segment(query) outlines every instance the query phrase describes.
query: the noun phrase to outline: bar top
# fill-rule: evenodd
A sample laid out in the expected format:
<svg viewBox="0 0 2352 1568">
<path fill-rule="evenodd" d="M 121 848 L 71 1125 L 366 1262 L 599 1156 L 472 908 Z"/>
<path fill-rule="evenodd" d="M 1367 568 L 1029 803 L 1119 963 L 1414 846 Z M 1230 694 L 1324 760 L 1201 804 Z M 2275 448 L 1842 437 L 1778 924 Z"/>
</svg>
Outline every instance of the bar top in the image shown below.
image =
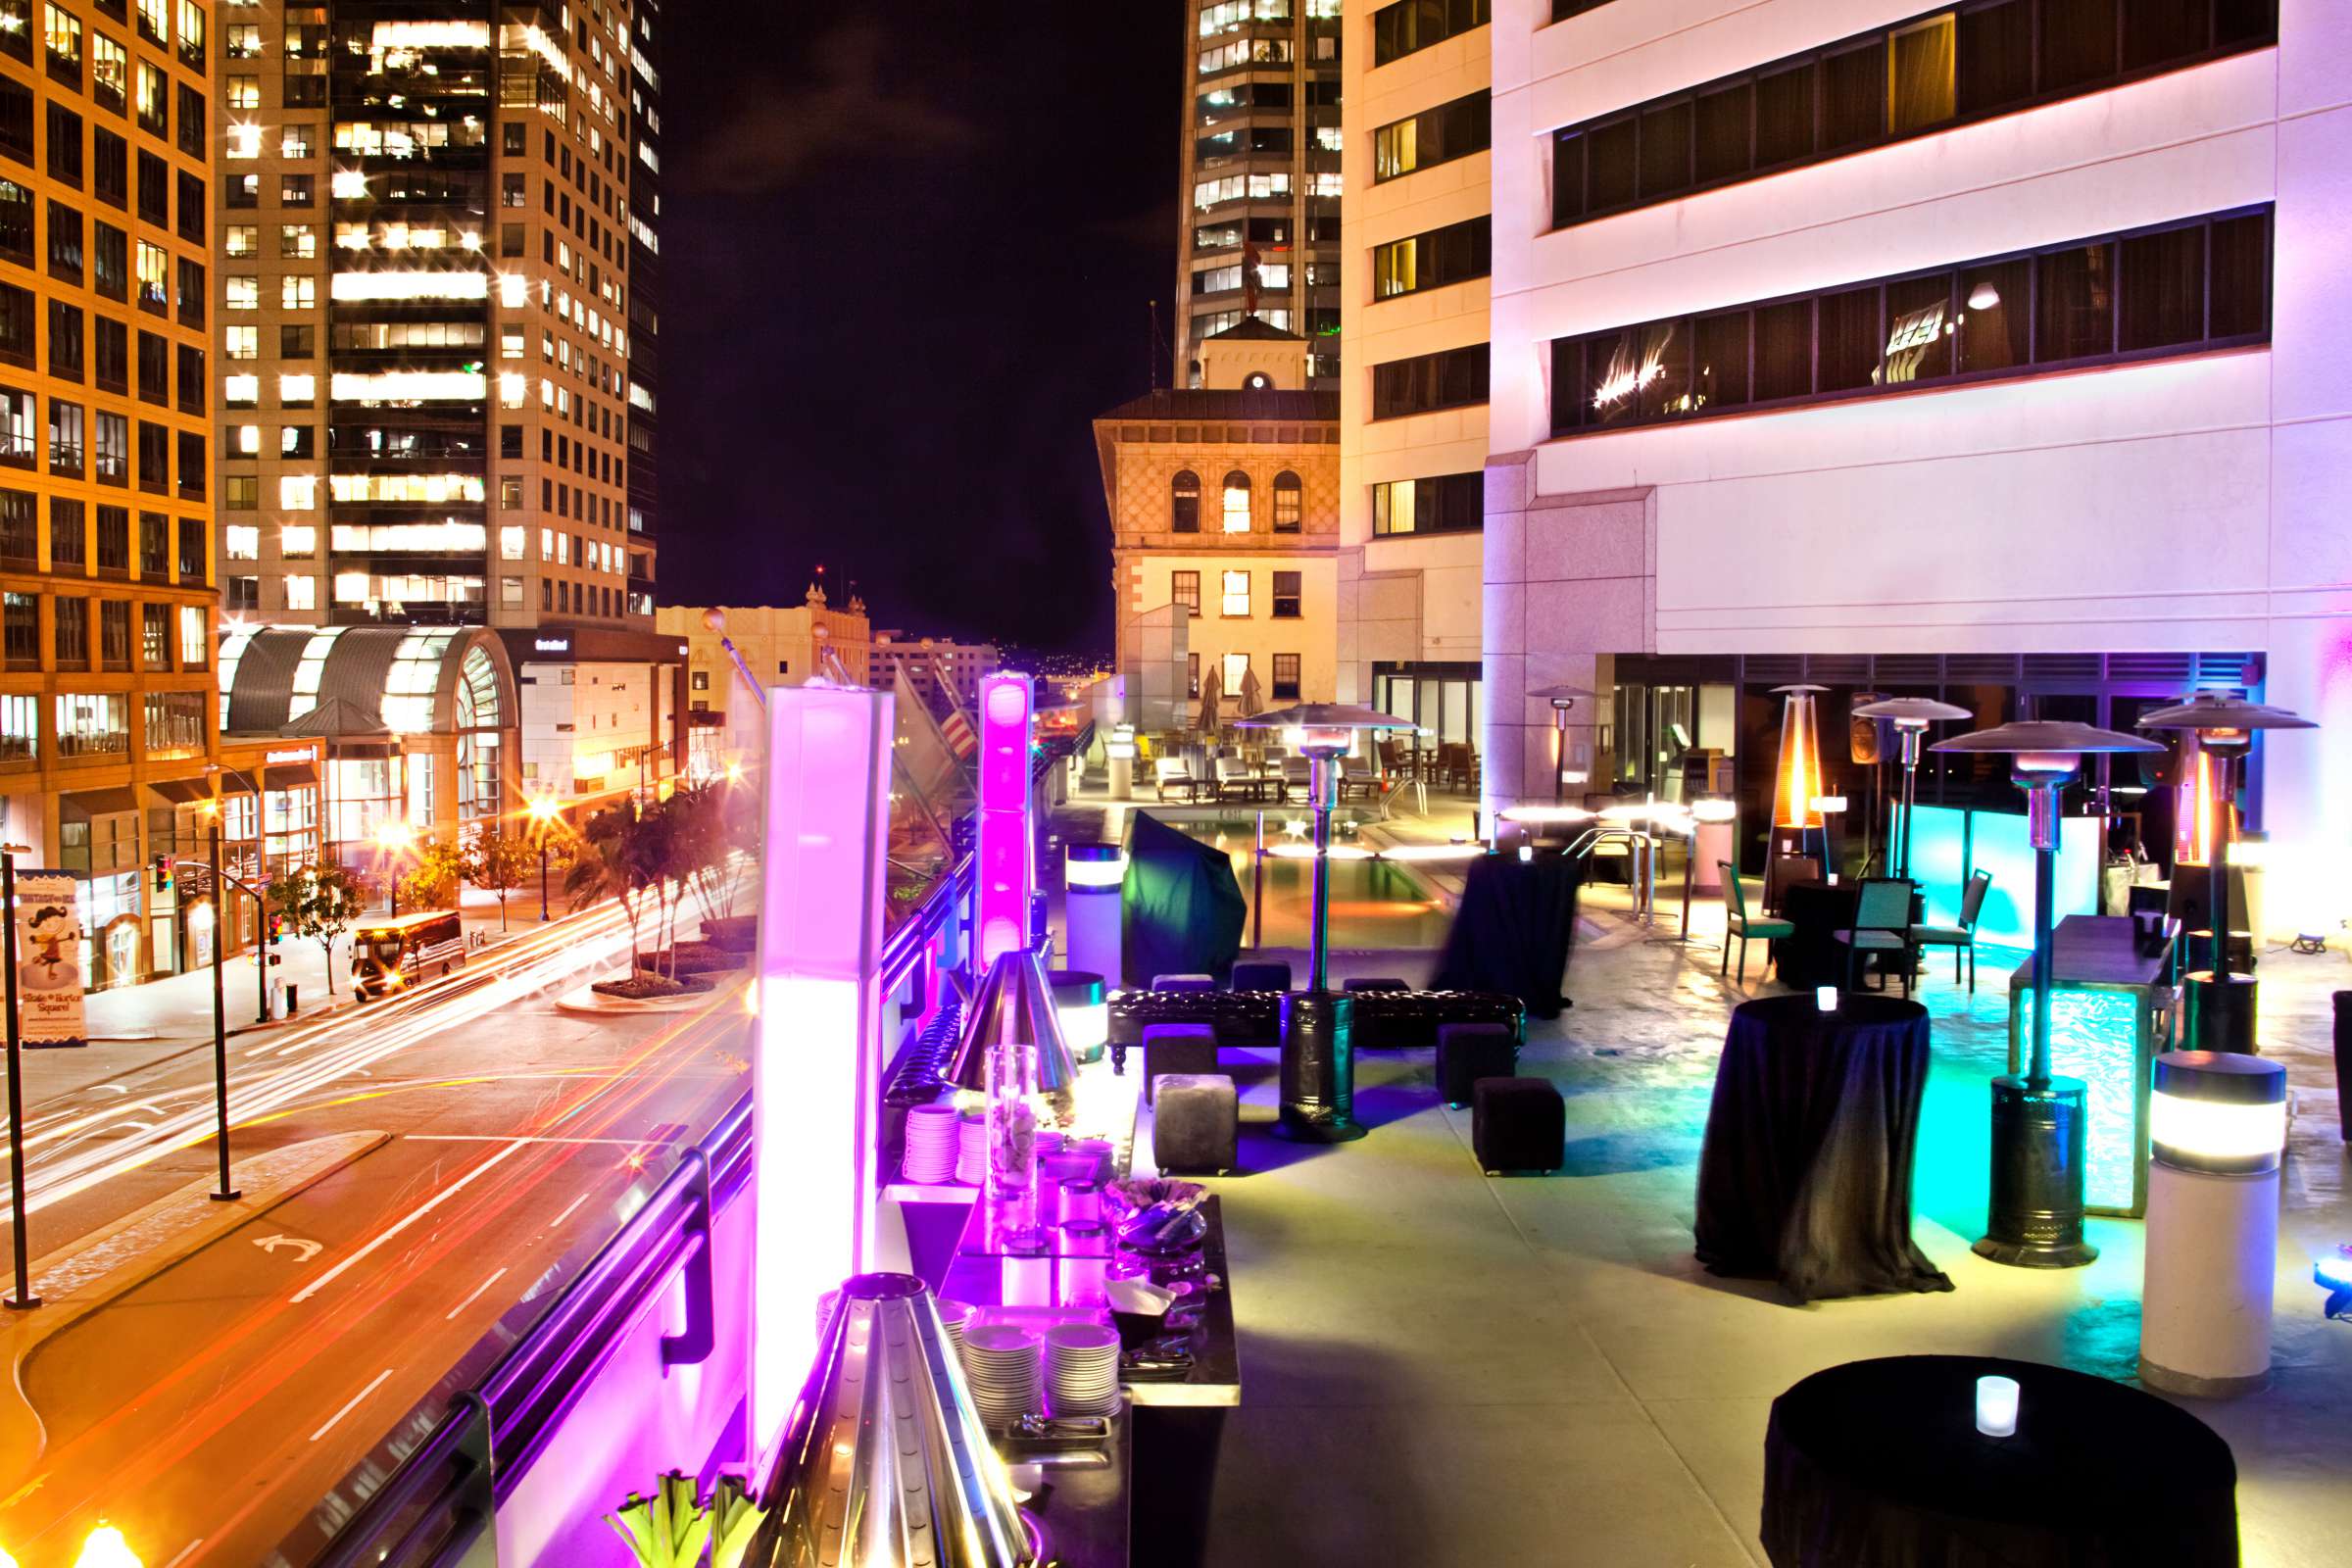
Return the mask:
<svg viewBox="0 0 2352 1568">
<path fill-rule="evenodd" d="M 2170 942 L 2153 956 L 2143 956 L 2138 949 L 2134 922 L 2131 917 L 2073 914 L 2062 918 L 2053 932 L 2053 970 L 2059 982 L 2146 987 L 2163 983 L 2170 961 Z M 2012 989 L 2032 986 L 2034 961 L 2031 956 L 2013 971 Z"/>
</svg>

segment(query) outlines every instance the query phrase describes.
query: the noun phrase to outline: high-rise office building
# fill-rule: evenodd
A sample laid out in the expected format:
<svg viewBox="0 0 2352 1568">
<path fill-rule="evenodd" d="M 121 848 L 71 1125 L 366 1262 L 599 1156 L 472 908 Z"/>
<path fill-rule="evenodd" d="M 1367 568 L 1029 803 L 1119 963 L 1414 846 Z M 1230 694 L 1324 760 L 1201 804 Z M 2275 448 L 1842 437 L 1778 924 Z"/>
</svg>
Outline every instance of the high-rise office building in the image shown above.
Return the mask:
<svg viewBox="0 0 2352 1568">
<path fill-rule="evenodd" d="M 649 472 L 653 392 L 631 320 L 651 321 L 635 271 L 655 251 L 653 8 L 603 0 L 477 5 L 392 0 L 266 0 L 229 9 L 220 84 L 224 189 L 220 211 L 223 432 L 220 538 L 228 611 L 274 623 L 649 626 L 653 571 Z"/>
<path fill-rule="evenodd" d="M 29 861 L 73 872 L 79 938 L 62 955 L 91 987 L 121 984 L 209 960 L 214 928 L 210 897 L 179 898 L 172 858 L 204 855 L 206 828 L 221 829 L 235 861 L 271 814 L 291 852 L 301 808 L 280 790 L 266 814 L 257 796 L 266 748 L 234 748 L 216 736 L 209 310 L 215 293 L 208 265 L 211 129 L 209 69 L 221 47 L 211 7 L 196 0 L 14 0 L 0 6 L 0 781 L 6 840 L 30 846 Z M 306 746 L 281 741 L 280 781 L 310 759 Z"/>
<path fill-rule="evenodd" d="M 1309 384 L 1329 390 L 1338 374 L 1340 135 L 1340 0 L 1190 0 L 1185 43 L 1179 264 L 1174 319 L 1175 386 L 1200 386 L 1201 342 L 1252 315 L 1306 339 Z"/>
</svg>

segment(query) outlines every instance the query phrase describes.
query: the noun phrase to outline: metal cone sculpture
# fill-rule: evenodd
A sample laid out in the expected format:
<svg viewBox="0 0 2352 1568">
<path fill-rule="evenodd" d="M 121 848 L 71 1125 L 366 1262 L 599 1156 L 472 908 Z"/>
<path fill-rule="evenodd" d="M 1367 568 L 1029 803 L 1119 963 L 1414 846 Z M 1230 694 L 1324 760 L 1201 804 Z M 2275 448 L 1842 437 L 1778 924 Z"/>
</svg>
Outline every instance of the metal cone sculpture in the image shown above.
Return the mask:
<svg viewBox="0 0 2352 1568">
<path fill-rule="evenodd" d="M 872 1272 L 847 1281 L 802 1399 L 803 1413 L 770 1476 L 764 1499 L 769 1519 L 744 1558 L 746 1568 L 904 1568 L 920 1563 L 946 1568 L 1029 1568 L 1037 1559 L 1002 1464 L 992 1447 L 928 1289 L 912 1275 Z"/>
<path fill-rule="evenodd" d="M 947 1077 L 954 1087 L 985 1092 L 989 1047 L 1004 1042 L 1034 1045 L 1038 1055 L 1038 1089 L 1064 1120 L 1075 1106 L 1076 1066 L 1040 961 L 1032 950 L 1016 950 L 999 955 L 963 1014 L 960 1038 Z"/>
</svg>

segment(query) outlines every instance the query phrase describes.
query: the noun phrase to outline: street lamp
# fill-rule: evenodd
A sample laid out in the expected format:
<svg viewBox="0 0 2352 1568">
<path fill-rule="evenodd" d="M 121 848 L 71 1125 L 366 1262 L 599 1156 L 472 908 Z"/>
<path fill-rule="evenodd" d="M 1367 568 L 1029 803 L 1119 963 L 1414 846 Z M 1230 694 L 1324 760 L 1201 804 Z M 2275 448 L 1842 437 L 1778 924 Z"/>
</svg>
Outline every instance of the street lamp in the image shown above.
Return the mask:
<svg viewBox="0 0 2352 1568">
<path fill-rule="evenodd" d="M 1993 1079 L 1992 1157 L 1987 1234 L 1974 1245 L 1975 1252 L 1994 1261 L 2028 1267 L 2074 1267 L 2093 1261 L 2098 1251 L 2084 1237 L 2087 1089 L 2082 1079 L 2051 1076 L 2050 1042 L 2056 854 L 2060 836 L 2060 791 L 2077 773 L 2083 754 L 2160 751 L 2156 742 L 2073 721 L 2028 720 L 1962 735 L 1932 746 L 1936 753 L 2009 754 L 2014 781 L 2028 796 L 2030 837 L 2035 853 L 2034 938 L 2031 1054 L 2026 1077 L 2004 1075 Z"/>
<path fill-rule="evenodd" d="M 230 1163 L 225 1045 L 225 1010 L 223 977 L 223 950 L 226 936 L 219 813 L 215 811 L 209 832 L 210 893 L 213 913 L 212 963 L 216 1072 L 216 1100 L 219 1183 L 210 1197 L 215 1200 L 233 1200 L 242 1195 L 230 1186 Z M 257 946 L 257 963 L 264 956 Z"/>
<path fill-rule="evenodd" d="M 2139 728 L 2194 732 L 2202 750 L 2216 757 L 2213 825 L 2207 848 L 2209 879 L 2207 918 L 2212 930 L 2211 968 L 2185 977 L 2186 1034 L 2193 1049 L 2252 1054 L 2256 1049 L 2256 997 L 2254 976 L 2230 974 L 2229 953 L 2230 918 L 2226 850 L 2232 835 L 2230 811 L 2232 763 L 2250 752 L 2256 729 L 2311 729 L 2318 725 L 2288 710 L 2213 691 L 2199 691 L 2181 704 L 2149 711 L 2136 721 Z"/>
<path fill-rule="evenodd" d="M 1331 814 L 1337 804 L 1340 760 L 1349 752 L 1358 733 L 1416 728 L 1413 722 L 1356 705 L 1301 704 L 1242 718 L 1236 727 L 1298 730 L 1297 750 L 1308 758 L 1315 832 L 1307 989 L 1284 997 L 1279 1135 L 1304 1142 L 1338 1142 L 1362 1137 L 1366 1129 L 1352 1117 L 1352 998 L 1327 990 Z"/>
<path fill-rule="evenodd" d="M 561 806 L 552 795 L 540 795 L 529 802 L 528 811 L 538 833 L 542 879 L 542 923 L 550 920 L 549 900 L 549 849 L 548 836 L 560 815 Z"/>
<path fill-rule="evenodd" d="M 1556 684 L 1527 694 L 1532 698 L 1548 702 L 1553 710 L 1556 741 L 1556 753 L 1553 767 L 1555 804 L 1565 804 L 1570 771 L 1569 729 L 1571 711 L 1579 701 L 1592 702 L 1594 694 L 1586 689 L 1568 684 Z M 1581 775 L 1576 782 L 1586 782 Z"/>
<path fill-rule="evenodd" d="M 1893 867 L 1894 875 L 1909 880 L 1915 785 L 1922 738 L 1931 723 L 1974 717 L 1970 710 L 1934 699 L 1897 696 L 1853 708 L 1853 716 L 1892 720 L 1899 737 L 1903 779 L 1900 810 L 1899 866 Z"/>
<path fill-rule="evenodd" d="M 15 893 L 15 857 L 32 853 L 29 845 L 0 844 L 0 923 L 6 928 L 0 935 L 0 961 L 5 961 L 6 1047 L 15 1290 L 4 1305 L 13 1310 L 27 1310 L 37 1307 L 41 1301 L 30 1294 L 24 1160 L 24 1119 L 22 1086 L 22 1039 L 19 1001 L 18 928 Z"/>
</svg>

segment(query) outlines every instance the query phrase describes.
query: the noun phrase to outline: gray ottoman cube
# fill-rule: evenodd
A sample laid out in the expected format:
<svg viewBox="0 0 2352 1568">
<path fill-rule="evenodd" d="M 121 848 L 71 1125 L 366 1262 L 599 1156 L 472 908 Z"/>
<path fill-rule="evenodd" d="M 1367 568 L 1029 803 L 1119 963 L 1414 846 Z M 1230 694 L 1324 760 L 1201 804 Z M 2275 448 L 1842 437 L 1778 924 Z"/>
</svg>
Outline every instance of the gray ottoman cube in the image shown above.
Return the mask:
<svg viewBox="0 0 2352 1568">
<path fill-rule="evenodd" d="M 1217 988 L 1213 975 L 1201 973 L 1154 974 L 1150 989 L 1155 992 L 1198 993 L 1214 992 Z"/>
<path fill-rule="evenodd" d="M 1143 1033 L 1145 1095 L 1147 1102 L 1156 1103 L 1156 1082 L 1164 1075 L 1214 1075 L 1219 1065 L 1216 1034 L 1212 1025 L 1197 1023 L 1148 1024 Z"/>
<path fill-rule="evenodd" d="M 1481 1169 L 1487 1172 L 1533 1171 L 1548 1173 L 1558 1169 L 1565 1159 L 1565 1103 L 1557 1088 L 1544 1078 L 1483 1078 L 1472 1087 L 1473 1146 Z"/>
<path fill-rule="evenodd" d="M 1153 1112 L 1152 1149 L 1154 1162 L 1162 1171 L 1222 1172 L 1234 1168 L 1237 1162 L 1238 1127 L 1238 1095 L 1231 1077 L 1220 1074 L 1175 1073 L 1159 1079 Z"/>
<path fill-rule="evenodd" d="M 1435 1066 L 1440 1099 L 1446 1104 L 1457 1108 L 1471 1102 L 1474 1085 L 1481 1079 L 1514 1077 L 1517 1068 L 1518 1045 L 1510 1027 L 1497 1023 L 1443 1023 L 1438 1028 Z"/>
<path fill-rule="evenodd" d="M 1288 992 L 1292 987 L 1292 970 L 1289 962 L 1282 960 L 1236 961 L 1232 969 L 1231 990 L 1238 992 L 1253 991 Z"/>
</svg>

